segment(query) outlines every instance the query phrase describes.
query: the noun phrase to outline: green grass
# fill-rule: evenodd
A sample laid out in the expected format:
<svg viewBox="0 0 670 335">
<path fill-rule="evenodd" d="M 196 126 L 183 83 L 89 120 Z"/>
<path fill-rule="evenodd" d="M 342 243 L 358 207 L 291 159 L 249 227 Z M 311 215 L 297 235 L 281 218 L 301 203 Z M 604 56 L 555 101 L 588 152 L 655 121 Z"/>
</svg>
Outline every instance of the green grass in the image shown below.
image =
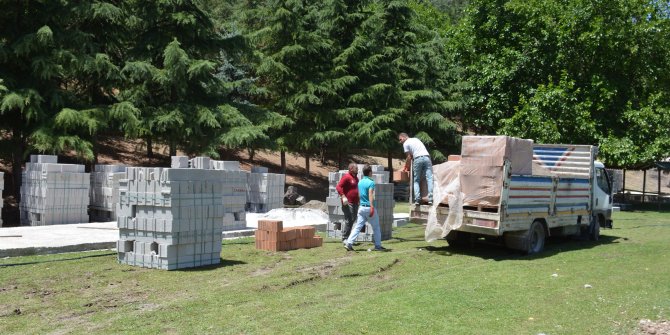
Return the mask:
<svg viewBox="0 0 670 335">
<path fill-rule="evenodd" d="M 656 320 L 670 318 L 670 214 L 657 212 L 626 212 L 615 214 L 615 229 L 602 231 L 602 241 L 549 240 L 544 253 L 530 257 L 493 245 L 480 244 L 466 249 L 452 249 L 443 241 L 427 244 L 423 239 L 423 226 L 411 225 L 394 230 L 394 239 L 383 242 L 392 251 L 384 253 L 367 252 L 368 242 L 356 246 L 357 252 L 346 252 L 338 241 L 330 240 L 321 248 L 275 253 L 255 250 L 253 239 L 224 240 L 221 265 L 183 271 L 150 270 L 118 264 L 110 251 L 10 258 L 0 260 L 0 334 L 87 333 L 177 333 L 181 334 L 224 333 L 268 334 L 283 333 L 299 334 L 364 333 L 389 334 L 630 334 L 642 318 Z"/>
</svg>

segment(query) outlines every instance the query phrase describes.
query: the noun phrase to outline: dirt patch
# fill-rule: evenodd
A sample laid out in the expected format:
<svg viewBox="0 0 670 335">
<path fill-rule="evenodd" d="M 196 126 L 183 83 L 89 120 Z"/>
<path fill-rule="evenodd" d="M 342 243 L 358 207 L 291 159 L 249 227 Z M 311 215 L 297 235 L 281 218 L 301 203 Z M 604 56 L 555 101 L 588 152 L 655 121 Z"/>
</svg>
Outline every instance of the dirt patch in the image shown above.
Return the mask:
<svg viewBox="0 0 670 335">
<path fill-rule="evenodd" d="M 665 320 L 657 321 L 653 321 L 646 319 L 644 319 L 639 321 L 637 333 L 636 331 L 633 335 L 670 335 L 670 321 Z"/>
<path fill-rule="evenodd" d="M 330 276 L 335 269 L 340 265 L 349 261 L 351 258 L 349 255 L 348 257 L 344 257 L 330 260 L 318 265 L 299 268 L 296 271 L 300 273 L 307 273 L 319 276 L 320 277 L 326 277 Z"/>
</svg>

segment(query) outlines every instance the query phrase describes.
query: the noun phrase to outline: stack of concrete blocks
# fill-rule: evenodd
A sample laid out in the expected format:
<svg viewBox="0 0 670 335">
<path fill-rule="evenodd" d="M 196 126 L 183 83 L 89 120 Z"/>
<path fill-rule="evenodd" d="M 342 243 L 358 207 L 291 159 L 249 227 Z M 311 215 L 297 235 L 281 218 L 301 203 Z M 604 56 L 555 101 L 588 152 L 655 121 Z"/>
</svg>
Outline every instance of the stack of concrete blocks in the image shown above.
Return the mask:
<svg viewBox="0 0 670 335">
<path fill-rule="evenodd" d="M 222 172 L 222 180 L 224 188 L 221 200 L 223 207 L 224 214 L 223 219 L 223 231 L 241 230 L 246 228 L 246 213 L 248 172 L 241 170 L 239 162 L 235 161 L 222 161 L 212 160 L 208 157 L 196 157 L 190 160 L 185 156 L 172 156 L 172 168 L 186 168 L 206 170 L 214 170 Z"/>
<path fill-rule="evenodd" d="M 127 167 L 127 179 L 120 180 L 119 197 L 120 203 L 117 210 L 117 220 L 119 231 L 119 239 L 117 243 L 118 261 L 123 264 L 151 268 L 170 270 L 203 266 L 220 263 L 224 210 L 221 200 L 224 196 L 225 184 L 225 171 L 184 168 L 155 168 Z"/>
<path fill-rule="evenodd" d="M 57 163 L 57 156 L 43 155 L 31 155 L 31 161 L 27 163 L 22 176 L 20 212 L 20 220 L 22 225 L 35 226 L 80 223 L 88 222 L 88 215 L 87 211 L 89 202 L 90 174 L 86 173 L 83 165 Z"/>
<path fill-rule="evenodd" d="M 90 202 L 89 209 L 89 218 L 90 222 L 105 222 L 116 221 L 116 210 L 119 203 L 119 184 L 121 179 L 126 179 L 126 166 L 116 165 L 95 165 L 94 170 L 91 174 Z"/>
<path fill-rule="evenodd" d="M 323 243 L 323 239 L 319 236 L 315 235 L 315 227 L 309 226 L 288 227 L 286 228 L 283 227 L 283 221 L 275 220 L 258 220 L 258 228 L 255 233 L 255 241 L 256 249 L 271 251 L 284 251 L 307 248 L 321 247 Z"/>
<path fill-rule="evenodd" d="M 2 212 L 3 204 L 4 201 L 2 195 L 4 188 L 4 173 L 2 172 L 0 172 L 0 213 Z M 3 224 L 2 217 L 0 214 L 0 226 L 1 228 Z"/>
<path fill-rule="evenodd" d="M 268 169 L 263 167 L 252 167 L 251 172 L 248 176 L 247 189 L 247 201 L 246 208 L 248 212 L 257 213 L 265 213 L 276 208 L 283 208 L 283 203 L 285 183 L 285 175 L 268 173 Z"/>
<path fill-rule="evenodd" d="M 393 198 L 394 194 L 394 185 L 389 182 L 389 172 L 384 170 L 383 165 L 372 165 L 372 177 L 375 182 L 375 215 L 379 216 L 382 240 L 387 240 L 392 237 L 393 219 L 393 209 L 395 202 Z M 340 199 L 336 189 L 336 185 L 343 176 L 348 173 L 348 170 L 339 170 L 341 171 L 329 173 L 329 195 L 326 200 L 326 204 L 328 208 L 329 221 L 327 227 L 328 236 L 332 238 L 341 238 L 341 229 L 345 223 L 345 219 Z M 372 229 L 369 223 L 365 226 L 365 233 L 362 233 L 358 236 L 357 241 L 372 241 L 373 233 Z M 363 177 L 363 164 L 358 164 L 358 177 L 360 181 Z"/>
</svg>

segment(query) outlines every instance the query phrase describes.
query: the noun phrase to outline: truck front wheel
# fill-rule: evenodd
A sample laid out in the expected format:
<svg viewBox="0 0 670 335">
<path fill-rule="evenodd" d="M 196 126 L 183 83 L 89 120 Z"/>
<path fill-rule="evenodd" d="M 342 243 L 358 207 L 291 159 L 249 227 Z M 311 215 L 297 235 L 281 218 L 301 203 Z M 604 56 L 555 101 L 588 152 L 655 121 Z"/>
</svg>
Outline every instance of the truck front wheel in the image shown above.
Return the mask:
<svg viewBox="0 0 670 335">
<path fill-rule="evenodd" d="M 600 216 L 598 215 L 594 215 L 589 225 L 588 231 L 588 235 L 589 239 L 593 241 L 597 241 L 599 240 L 600 228 Z"/>
</svg>

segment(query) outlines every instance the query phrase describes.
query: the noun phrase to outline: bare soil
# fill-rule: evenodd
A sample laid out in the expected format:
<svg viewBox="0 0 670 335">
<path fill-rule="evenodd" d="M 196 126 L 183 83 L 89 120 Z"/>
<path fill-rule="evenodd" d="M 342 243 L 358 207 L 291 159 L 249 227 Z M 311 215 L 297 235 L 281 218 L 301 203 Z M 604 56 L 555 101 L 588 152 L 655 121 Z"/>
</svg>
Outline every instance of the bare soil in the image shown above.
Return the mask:
<svg viewBox="0 0 670 335">
<path fill-rule="evenodd" d="M 670 335 L 670 321 L 666 320 L 654 321 L 644 319 L 639 321 L 638 327 L 638 331 L 633 334 L 638 335 Z"/>
</svg>

